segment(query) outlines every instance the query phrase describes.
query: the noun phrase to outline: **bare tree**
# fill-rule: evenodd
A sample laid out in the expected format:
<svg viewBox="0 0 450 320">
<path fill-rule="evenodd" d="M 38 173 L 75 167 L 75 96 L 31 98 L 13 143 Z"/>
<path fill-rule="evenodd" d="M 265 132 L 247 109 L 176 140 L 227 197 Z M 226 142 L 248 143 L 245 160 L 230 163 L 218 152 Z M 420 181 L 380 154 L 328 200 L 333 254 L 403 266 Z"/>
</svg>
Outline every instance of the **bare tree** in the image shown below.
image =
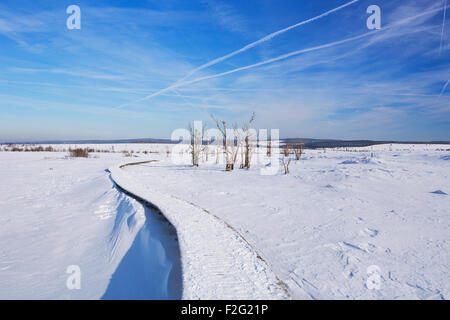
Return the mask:
<svg viewBox="0 0 450 320">
<path fill-rule="evenodd" d="M 282 156 L 282 161 L 284 168 L 285 174 L 288 174 L 289 172 L 289 166 L 291 162 L 291 160 L 289 156 L 291 152 L 291 145 L 286 143 L 282 150 L 283 158 Z"/>
<path fill-rule="evenodd" d="M 209 139 L 205 141 L 205 144 L 203 148 L 203 151 L 205 155 L 205 161 L 208 162 L 209 158 L 209 149 L 210 141 Z"/>
<path fill-rule="evenodd" d="M 202 150 L 203 146 L 202 147 L 203 137 L 203 129 L 201 128 L 197 128 L 196 126 L 189 123 L 188 128 L 191 138 L 190 148 L 190 152 L 192 157 L 192 165 L 198 167 L 199 165 L 200 154 Z"/>
<path fill-rule="evenodd" d="M 241 169 L 245 167 L 245 161 L 244 156 L 245 152 L 244 149 L 244 145 L 242 142 L 240 145 L 240 162 L 241 160 L 240 167 Z"/>
<path fill-rule="evenodd" d="M 220 150 L 221 146 L 217 145 L 216 148 L 216 164 L 220 163 L 219 162 Z"/>
<path fill-rule="evenodd" d="M 206 125 L 202 127 L 204 128 L 203 129 L 202 140 L 204 141 L 203 144 L 202 151 L 205 155 L 205 161 L 208 162 L 209 160 L 209 154 L 210 150 L 211 138 L 208 134 L 208 131 Z"/>
<path fill-rule="evenodd" d="M 295 155 L 296 160 L 300 160 L 301 156 L 303 152 L 304 143 L 300 140 L 298 138 L 296 142 L 293 146 L 293 150 Z"/>
<path fill-rule="evenodd" d="M 254 130 L 252 130 L 252 126 L 255 119 L 255 113 L 253 112 L 248 122 L 244 124 L 241 128 L 235 123 L 232 130 L 228 128 L 226 123 L 224 120 L 220 120 L 211 115 L 212 118 L 223 137 L 223 145 L 226 163 L 226 171 L 230 171 L 234 169 L 239 153 L 241 154 L 241 168 L 250 168 L 251 155 L 253 148 Z"/>
<path fill-rule="evenodd" d="M 232 169 L 234 169 L 234 165 L 236 164 L 238 154 L 241 152 L 241 156 L 242 154 L 243 135 L 243 131 L 242 129 L 238 127 L 237 122 L 233 127 L 233 133 L 234 135 L 233 140 L 231 145 L 232 165 Z M 242 168 L 242 164 L 241 162 L 241 166 Z"/>
<path fill-rule="evenodd" d="M 247 168 L 248 170 L 250 167 L 250 159 L 252 150 L 252 146 L 251 144 L 253 136 L 252 135 L 252 125 L 255 119 L 255 112 L 252 112 L 252 114 L 250 118 L 248 123 L 244 124 L 242 129 L 245 135 L 244 142 L 245 143 L 244 150 L 245 158 L 243 167 Z"/>
<path fill-rule="evenodd" d="M 215 122 L 218 129 L 221 133 L 223 137 L 223 144 L 226 160 L 226 171 L 230 171 L 233 170 L 232 154 L 230 154 L 229 145 L 229 141 L 228 132 L 227 128 L 226 121 L 217 119 L 212 114 L 211 117 L 214 121 Z"/>
<path fill-rule="evenodd" d="M 281 152 L 284 156 L 285 157 L 289 157 L 289 156 L 291 152 L 291 145 L 288 143 L 286 143 L 281 151 Z"/>
</svg>

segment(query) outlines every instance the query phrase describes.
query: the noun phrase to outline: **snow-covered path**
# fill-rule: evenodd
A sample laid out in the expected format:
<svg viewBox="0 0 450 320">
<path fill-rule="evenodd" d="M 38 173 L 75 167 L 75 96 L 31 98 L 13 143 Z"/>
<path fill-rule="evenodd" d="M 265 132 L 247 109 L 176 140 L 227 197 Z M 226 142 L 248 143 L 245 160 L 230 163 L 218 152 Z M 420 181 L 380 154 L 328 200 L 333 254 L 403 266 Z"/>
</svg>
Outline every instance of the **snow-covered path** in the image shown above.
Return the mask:
<svg viewBox="0 0 450 320">
<path fill-rule="evenodd" d="M 157 206 L 177 229 L 179 243 L 182 254 L 183 286 L 183 299 L 289 299 L 289 294 L 276 276 L 250 245 L 235 231 L 226 224 L 202 209 L 180 199 L 156 192 L 146 187 L 124 170 L 117 167 L 110 168 L 113 179 L 120 187 Z"/>
</svg>

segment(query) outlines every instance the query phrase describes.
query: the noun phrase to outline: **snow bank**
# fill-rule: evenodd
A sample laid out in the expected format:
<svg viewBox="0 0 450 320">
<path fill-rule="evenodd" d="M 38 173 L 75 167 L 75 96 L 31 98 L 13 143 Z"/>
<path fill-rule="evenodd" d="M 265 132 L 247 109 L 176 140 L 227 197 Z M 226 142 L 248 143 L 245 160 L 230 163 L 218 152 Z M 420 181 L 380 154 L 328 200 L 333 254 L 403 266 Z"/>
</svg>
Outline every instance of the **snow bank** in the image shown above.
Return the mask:
<svg viewBox="0 0 450 320">
<path fill-rule="evenodd" d="M 181 297 L 182 290 L 180 254 L 175 231 L 159 214 L 147 209 L 137 201 L 116 188 L 104 168 L 124 160 L 120 155 L 106 155 L 102 158 L 80 159 L 65 159 L 63 153 L 0 153 L 0 174 L 2 181 L 0 185 L 0 299 L 176 299 Z M 80 289 L 71 289 L 65 285 L 70 275 L 66 272 L 69 266 L 78 266 L 80 271 Z"/>
<path fill-rule="evenodd" d="M 133 242 L 137 233 L 145 222 L 144 209 L 140 204 L 117 190 L 104 171 L 105 166 L 115 163 L 118 159 L 84 159 L 64 160 L 62 154 L 52 153 L 0 153 L 0 173 L 2 180 L 0 187 L 0 299 L 99 299 L 107 288 L 112 275 Z M 69 274 L 65 272 L 70 265 L 79 266 L 81 273 L 81 289 L 70 290 L 66 285 Z"/>
</svg>

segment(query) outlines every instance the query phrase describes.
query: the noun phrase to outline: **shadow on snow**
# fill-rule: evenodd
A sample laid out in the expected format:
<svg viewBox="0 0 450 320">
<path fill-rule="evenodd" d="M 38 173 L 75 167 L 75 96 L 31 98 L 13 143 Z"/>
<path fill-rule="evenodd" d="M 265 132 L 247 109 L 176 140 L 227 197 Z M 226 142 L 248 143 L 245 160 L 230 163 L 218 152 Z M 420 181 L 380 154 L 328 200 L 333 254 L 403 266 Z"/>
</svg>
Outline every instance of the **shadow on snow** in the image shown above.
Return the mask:
<svg viewBox="0 0 450 320">
<path fill-rule="evenodd" d="M 107 300 L 122 299 L 182 299 L 182 282 L 181 257 L 176 230 L 159 211 L 148 203 L 132 195 L 115 184 L 116 188 L 139 201 L 145 208 L 146 221 L 137 234 L 131 246 L 119 264 L 111 278 L 109 285 L 101 299 Z M 118 229 L 125 217 L 123 213 L 127 211 L 119 208 L 114 229 Z M 111 241 L 115 242 L 117 236 L 114 232 Z M 126 219 L 129 226 L 132 217 Z"/>
</svg>

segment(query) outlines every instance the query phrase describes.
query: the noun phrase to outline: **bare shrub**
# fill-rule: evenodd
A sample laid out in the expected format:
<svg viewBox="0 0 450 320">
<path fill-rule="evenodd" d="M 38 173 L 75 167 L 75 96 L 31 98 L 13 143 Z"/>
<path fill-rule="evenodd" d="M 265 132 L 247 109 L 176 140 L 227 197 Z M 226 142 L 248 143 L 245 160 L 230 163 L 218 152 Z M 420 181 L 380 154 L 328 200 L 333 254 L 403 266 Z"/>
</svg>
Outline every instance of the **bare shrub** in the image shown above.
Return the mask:
<svg viewBox="0 0 450 320">
<path fill-rule="evenodd" d="M 89 154 L 89 149 L 87 148 L 79 148 L 73 149 L 69 148 L 69 156 L 71 157 L 75 157 L 79 158 L 80 157 L 84 158 L 88 158 Z"/>
</svg>

